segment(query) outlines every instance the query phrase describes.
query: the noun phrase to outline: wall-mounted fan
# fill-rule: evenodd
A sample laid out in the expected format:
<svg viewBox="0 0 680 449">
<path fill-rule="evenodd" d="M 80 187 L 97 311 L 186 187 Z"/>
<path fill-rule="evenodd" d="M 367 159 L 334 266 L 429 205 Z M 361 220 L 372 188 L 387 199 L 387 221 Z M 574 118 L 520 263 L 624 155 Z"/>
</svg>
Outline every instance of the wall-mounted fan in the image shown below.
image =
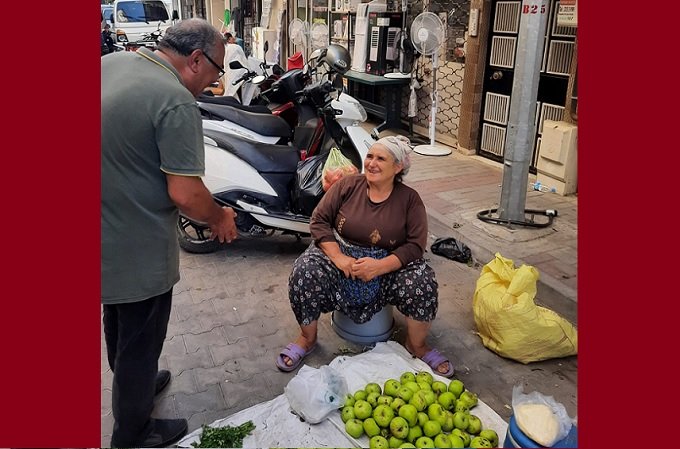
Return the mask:
<svg viewBox="0 0 680 449">
<path fill-rule="evenodd" d="M 305 64 L 308 60 L 309 36 L 309 27 L 308 23 L 298 18 L 294 18 L 290 23 L 288 29 L 288 33 L 291 43 L 298 47 L 302 47 L 301 51 Z"/>
<path fill-rule="evenodd" d="M 411 26 L 410 33 L 412 42 L 415 49 L 424 56 L 432 56 L 432 69 L 433 79 L 431 95 L 432 103 L 429 121 L 429 129 L 430 145 L 419 145 L 414 147 L 414 151 L 420 154 L 438 156 L 448 155 L 452 152 L 448 147 L 435 144 L 435 131 L 436 115 L 438 104 L 437 79 L 438 55 L 441 47 L 444 43 L 445 33 L 445 29 L 443 24 L 439 17 L 435 14 L 430 12 L 423 12 L 416 17 Z"/>
</svg>

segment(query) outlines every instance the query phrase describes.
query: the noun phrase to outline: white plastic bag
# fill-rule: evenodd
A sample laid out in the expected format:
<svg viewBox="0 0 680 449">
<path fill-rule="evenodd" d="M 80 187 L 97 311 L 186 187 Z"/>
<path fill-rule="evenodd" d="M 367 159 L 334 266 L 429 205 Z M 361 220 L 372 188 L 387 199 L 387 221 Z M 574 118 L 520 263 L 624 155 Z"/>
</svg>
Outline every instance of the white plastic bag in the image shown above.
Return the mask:
<svg viewBox="0 0 680 449">
<path fill-rule="evenodd" d="M 319 423 L 327 417 L 331 412 L 340 408 L 344 405 L 345 397 L 349 392 L 346 380 L 339 371 L 326 365 L 322 366 L 318 369 L 304 365 L 298 372 L 296 376 L 292 378 L 284 389 L 285 394 L 293 411 L 307 422 L 313 424 Z"/>
<path fill-rule="evenodd" d="M 572 422 L 563 404 L 556 402 L 552 396 L 547 396 L 535 391 L 524 395 L 522 385 L 516 385 L 513 389 L 512 404 L 515 421 L 524 434 L 544 447 L 550 447 L 567 436 L 571 430 Z"/>
</svg>

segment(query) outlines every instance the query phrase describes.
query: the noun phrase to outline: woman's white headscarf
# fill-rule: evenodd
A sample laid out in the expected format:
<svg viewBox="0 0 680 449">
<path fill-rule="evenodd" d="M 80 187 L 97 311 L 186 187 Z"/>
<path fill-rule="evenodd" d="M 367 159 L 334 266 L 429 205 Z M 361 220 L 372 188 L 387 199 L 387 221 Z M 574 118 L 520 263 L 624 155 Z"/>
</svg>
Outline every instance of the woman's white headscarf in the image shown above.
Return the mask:
<svg viewBox="0 0 680 449">
<path fill-rule="evenodd" d="M 410 141 L 406 136 L 397 135 L 396 136 L 382 137 L 374 143 L 383 145 L 392 155 L 396 163 L 403 165 L 403 169 L 400 174 L 402 177 L 407 175 L 411 165 L 409 153 L 413 150 L 410 145 Z"/>
</svg>

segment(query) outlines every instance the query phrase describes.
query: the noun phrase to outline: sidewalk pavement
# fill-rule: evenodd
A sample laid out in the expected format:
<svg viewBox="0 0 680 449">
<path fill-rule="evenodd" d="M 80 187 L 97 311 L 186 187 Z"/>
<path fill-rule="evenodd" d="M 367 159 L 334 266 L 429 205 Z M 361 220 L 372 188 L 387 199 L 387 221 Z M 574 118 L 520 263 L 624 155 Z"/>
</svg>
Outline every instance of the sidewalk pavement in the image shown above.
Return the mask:
<svg viewBox="0 0 680 449">
<path fill-rule="evenodd" d="M 576 324 L 577 258 L 577 198 L 534 191 L 527 192 L 526 209 L 557 209 L 558 214 L 551 227 L 538 229 L 502 226 L 481 221 L 475 216 L 480 210 L 499 207 L 503 166 L 475 156 L 463 156 L 454 151 L 451 155 L 438 157 L 412 154 L 412 169 L 404 182 L 419 191 L 428 209 L 431 242 L 438 237 L 455 237 L 470 247 L 476 264 L 469 266 L 427 252 L 426 257 L 437 274 L 439 286 L 439 310 L 430 332 L 429 343 L 449 357 L 456 367 L 456 376 L 507 422 L 511 413 L 512 386 L 522 384 L 527 392 L 536 390 L 563 403 L 572 418 L 577 415 L 577 357 L 547 360 L 526 365 L 501 357 L 484 347 L 476 332 L 471 306 L 476 282 L 482 266 L 492 259 L 496 252 L 521 264 L 533 265 L 540 273 L 536 302 L 552 309 Z M 187 417 L 190 431 L 282 394 L 285 386 L 295 373 L 282 373 L 274 366 L 275 359 L 282 348 L 297 337 L 299 329 L 288 302 L 287 281 L 293 261 L 310 244 L 310 239 L 278 234 L 263 238 L 241 238 L 216 253 L 204 255 L 181 254 L 181 280 L 174 289 L 173 309 L 160 364 L 160 369 L 170 369 L 173 376 L 169 387 L 159 395 L 153 417 Z M 304 360 L 309 366 L 318 367 L 328 363 L 338 355 L 361 352 L 364 348 L 339 338 L 330 325 L 330 313 L 319 319 L 318 348 Z M 102 349 L 101 446 L 108 447 L 113 423 L 111 412 L 111 372 L 108 367 L 102 329 Z M 404 344 L 404 317 L 395 311 L 396 330 L 390 338 Z"/>
</svg>

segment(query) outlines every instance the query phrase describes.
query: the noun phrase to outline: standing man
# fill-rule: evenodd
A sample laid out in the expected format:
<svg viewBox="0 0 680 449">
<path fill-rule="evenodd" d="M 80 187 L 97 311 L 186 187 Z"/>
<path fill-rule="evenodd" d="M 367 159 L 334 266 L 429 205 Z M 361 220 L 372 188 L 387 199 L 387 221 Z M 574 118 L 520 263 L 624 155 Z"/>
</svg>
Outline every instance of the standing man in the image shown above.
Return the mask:
<svg viewBox="0 0 680 449">
<path fill-rule="evenodd" d="M 224 59 L 224 41 L 222 35 L 204 19 L 188 19 L 169 28 L 155 52 L 142 47 L 136 52 L 119 52 L 102 59 L 101 84 L 101 296 L 108 361 L 113 374 L 112 407 L 115 421 L 110 447 L 167 447 L 187 433 L 187 420 L 151 418 L 155 396 L 166 386 L 171 377 L 168 371 L 157 371 L 170 314 L 173 285 L 179 281 L 179 250 L 176 227 L 179 210 L 196 220 L 207 223 L 214 238 L 230 243 L 237 235 L 232 208 L 218 207 L 200 178 L 204 173 L 204 156 L 201 117 L 194 99 L 205 87 L 223 75 L 225 69 L 215 62 Z"/>
</svg>

